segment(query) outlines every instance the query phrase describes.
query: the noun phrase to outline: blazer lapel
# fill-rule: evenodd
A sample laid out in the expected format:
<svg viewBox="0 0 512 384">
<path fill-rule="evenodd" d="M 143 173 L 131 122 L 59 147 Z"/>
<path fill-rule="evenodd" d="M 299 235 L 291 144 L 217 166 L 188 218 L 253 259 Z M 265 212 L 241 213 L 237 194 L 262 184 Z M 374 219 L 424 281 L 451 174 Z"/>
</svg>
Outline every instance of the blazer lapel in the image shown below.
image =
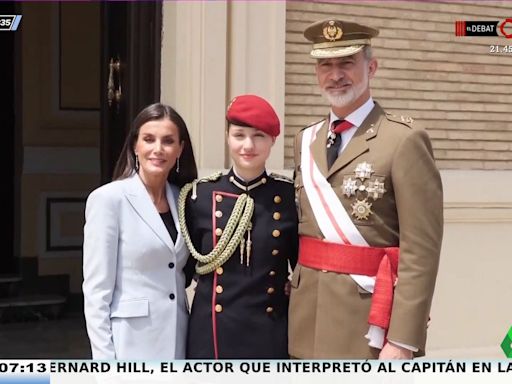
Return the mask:
<svg viewBox="0 0 512 384">
<path fill-rule="evenodd" d="M 362 154 L 369 150 L 369 147 L 367 141 L 377 135 L 379 120 L 382 114 L 382 110 L 378 104 L 376 103 L 373 109 L 357 130 L 353 137 L 329 170 L 327 176 L 328 178 Z"/>
<path fill-rule="evenodd" d="M 139 216 L 168 247 L 175 253 L 175 249 L 167 229 L 164 223 L 152 201 L 144 185 L 138 175 L 136 174 L 129 179 L 127 179 L 128 183 L 125 194 L 130 203 Z M 172 211 L 173 204 L 168 199 Z M 175 214 L 171 211 L 173 214 L 173 218 L 175 218 Z M 166 189 L 167 196 L 168 198 L 168 192 Z M 172 202 L 174 205 L 174 198 Z"/>
<path fill-rule="evenodd" d="M 317 133 L 315 140 L 311 143 L 310 147 L 312 156 L 318 168 L 324 177 L 327 177 L 328 172 L 327 165 L 327 155 L 326 151 L 327 137 L 327 130 L 329 126 L 328 119 L 326 119 L 320 129 Z"/>
<path fill-rule="evenodd" d="M 176 195 L 173 189 L 168 182 L 166 188 L 166 193 L 168 202 L 177 232 L 177 238 L 174 246 L 177 252 L 181 250 L 184 245 L 184 241 L 181 232 L 178 217 L 177 202 L 179 194 L 179 189 L 177 189 Z"/>
</svg>

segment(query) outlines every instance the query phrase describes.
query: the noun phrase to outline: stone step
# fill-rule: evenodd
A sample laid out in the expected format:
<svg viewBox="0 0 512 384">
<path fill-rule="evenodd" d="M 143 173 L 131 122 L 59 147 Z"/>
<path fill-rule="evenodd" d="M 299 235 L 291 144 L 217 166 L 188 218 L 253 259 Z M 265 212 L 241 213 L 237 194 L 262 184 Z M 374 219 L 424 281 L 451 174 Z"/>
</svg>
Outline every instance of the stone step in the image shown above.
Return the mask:
<svg viewBox="0 0 512 384">
<path fill-rule="evenodd" d="M 0 308 L 13 307 L 30 306 L 37 305 L 65 304 L 66 298 L 62 296 L 58 295 L 29 295 L 16 297 L 2 298 L 0 300 Z"/>
<path fill-rule="evenodd" d="M 22 276 L 15 274 L 0 274 L 0 299 L 9 297 L 16 296 L 19 292 L 22 281 Z"/>
<path fill-rule="evenodd" d="M 7 284 L 18 282 L 22 281 L 22 277 L 18 275 L 0 275 L 0 284 L 6 283 Z"/>
<path fill-rule="evenodd" d="M 0 322 L 34 321 L 35 320 L 60 318 L 66 304 L 66 300 L 65 296 L 48 294 L 37 294 L 35 295 L 23 295 L 5 298 L 0 298 Z"/>
</svg>

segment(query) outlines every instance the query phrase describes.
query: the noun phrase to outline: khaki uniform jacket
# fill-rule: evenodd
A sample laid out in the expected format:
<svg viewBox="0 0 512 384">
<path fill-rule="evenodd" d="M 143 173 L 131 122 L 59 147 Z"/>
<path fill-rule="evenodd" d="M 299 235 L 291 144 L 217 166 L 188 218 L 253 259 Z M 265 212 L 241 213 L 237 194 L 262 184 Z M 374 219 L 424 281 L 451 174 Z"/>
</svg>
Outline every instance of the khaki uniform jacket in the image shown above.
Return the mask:
<svg viewBox="0 0 512 384">
<path fill-rule="evenodd" d="M 389 331 L 387 336 L 391 340 L 419 348 L 417 355 L 424 355 L 426 331 L 438 267 L 443 229 L 443 200 L 441 179 L 433 158 L 431 144 L 426 131 L 412 127 L 412 119 L 386 114 L 377 103 L 331 168 L 327 169 L 326 144 L 328 121 L 323 124 L 310 148 L 316 164 L 331 185 L 359 231 L 372 247 L 400 246 L 400 259 Z M 367 322 L 372 296 L 357 285 L 349 275 L 310 269 L 298 263 L 293 275 L 289 317 L 289 355 L 299 358 L 377 358 L 380 351 L 368 346 L 368 340 L 364 337 L 369 327 Z M 357 219 L 352 213 L 352 205 L 355 201 L 369 196 L 363 194 L 347 197 L 342 190 L 344 177 L 354 176 L 355 167 L 364 161 L 372 165 L 374 172 L 368 181 L 377 180 L 383 181 L 386 192 L 378 199 L 367 198 L 373 213 L 366 219 Z M 302 131 L 296 136 L 295 147 L 296 196 L 299 209 L 299 235 L 323 238 L 304 188 L 300 164 Z"/>
</svg>

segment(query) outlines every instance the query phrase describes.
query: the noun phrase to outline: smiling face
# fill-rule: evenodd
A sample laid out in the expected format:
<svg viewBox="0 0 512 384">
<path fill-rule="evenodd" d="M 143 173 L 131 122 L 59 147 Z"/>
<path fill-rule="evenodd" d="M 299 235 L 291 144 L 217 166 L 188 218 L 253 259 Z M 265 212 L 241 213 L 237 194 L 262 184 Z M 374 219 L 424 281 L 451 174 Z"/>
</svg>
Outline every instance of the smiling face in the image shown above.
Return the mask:
<svg viewBox="0 0 512 384">
<path fill-rule="evenodd" d="M 177 158 L 181 155 L 183 144 L 180 140 L 178 128 L 173 122 L 166 118 L 165 119 L 148 121 L 140 127 L 139 133 L 134 148 L 135 153 L 138 157 L 139 163 L 139 174 L 143 180 L 148 180 L 154 178 L 161 178 L 166 179 L 169 173 L 176 163 Z"/>
<path fill-rule="evenodd" d="M 270 154 L 271 149 L 275 141 L 275 138 L 257 129 L 249 127 L 243 127 L 232 124 L 230 124 L 227 134 L 227 141 L 231 157 L 233 161 L 236 172 L 242 177 L 248 181 L 257 177 L 265 170 L 265 163 Z"/>
<path fill-rule="evenodd" d="M 318 59 L 316 66 L 316 72 L 319 85 L 322 93 L 327 98 L 337 116 L 343 117 L 352 112 L 366 102 L 370 96 L 369 81 L 374 75 L 377 68 L 377 61 L 373 58 L 367 59 L 363 50 L 351 56 L 338 58 Z"/>
</svg>

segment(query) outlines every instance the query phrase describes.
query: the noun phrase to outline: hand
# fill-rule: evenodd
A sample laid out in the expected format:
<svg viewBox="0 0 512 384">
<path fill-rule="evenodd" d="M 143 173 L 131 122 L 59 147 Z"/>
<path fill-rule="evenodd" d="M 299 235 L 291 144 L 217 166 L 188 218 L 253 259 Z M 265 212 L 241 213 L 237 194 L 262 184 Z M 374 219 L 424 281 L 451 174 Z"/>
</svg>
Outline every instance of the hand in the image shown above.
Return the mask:
<svg viewBox="0 0 512 384">
<path fill-rule="evenodd" d="M 400 346 L 394 344 L 389 342 L 387 342 L 382 349 L 379 355 L 379 360 L 398 360 L 413 359 L 413 352 L 410 350 Z"/>
<path fill-rule="evenodd" d="M 290 296 L 291 292 L 291 282 L 289 279 L 285 284 L 284 288 L 284 292 L 286 296 Z"/>
</svg>

